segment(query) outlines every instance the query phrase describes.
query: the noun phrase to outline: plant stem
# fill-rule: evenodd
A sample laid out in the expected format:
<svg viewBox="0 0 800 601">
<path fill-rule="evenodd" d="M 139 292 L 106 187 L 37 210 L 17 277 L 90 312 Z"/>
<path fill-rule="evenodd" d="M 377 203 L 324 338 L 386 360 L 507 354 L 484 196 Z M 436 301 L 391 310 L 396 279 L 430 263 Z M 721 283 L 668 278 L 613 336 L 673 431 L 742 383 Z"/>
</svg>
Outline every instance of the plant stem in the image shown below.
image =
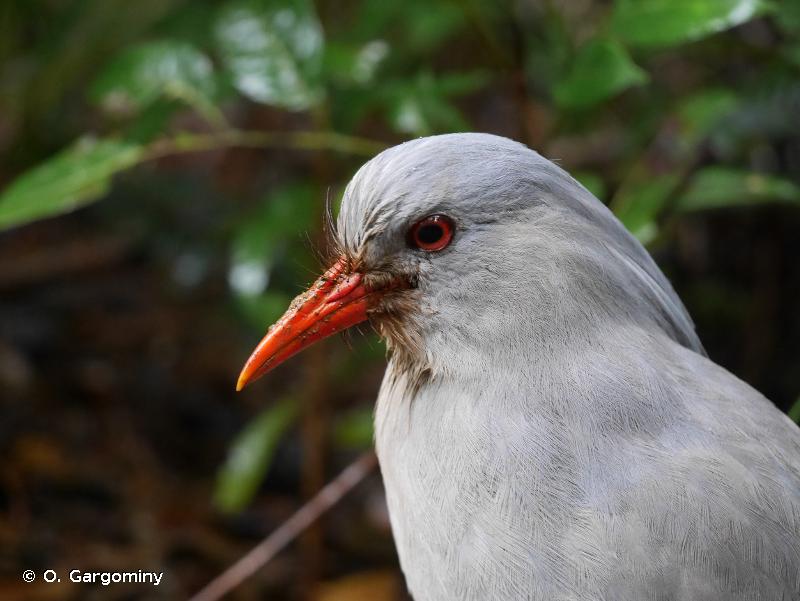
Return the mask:
<svg viewBox="0 0 800 601">
<path fill-rule="evenodd" d="M 377 467 L 377 459 L 373 451 L 367 451 L 346 468 L 270 535 L 192 597 L 189 601 L 216 601 L 231 591 L 270 561 L 273 557 L 333 506 L 345 495 L 368 476 Z"/>
<path fill-rule="evenodd" d="M 386 145 L 377 141 L 326 131 L 280 132 L 229 130 L 209 133 L 181 133 L 169 138 L 159 139 L 149 145 L 143 157 L 148 161 L 176 154 L 207 151 L 231 147 L 244 147 L 259 148 L 278 147 L 305 150 L 330 150 L 357 155 L 371 156 L 385 149 Z"/>
</svg>

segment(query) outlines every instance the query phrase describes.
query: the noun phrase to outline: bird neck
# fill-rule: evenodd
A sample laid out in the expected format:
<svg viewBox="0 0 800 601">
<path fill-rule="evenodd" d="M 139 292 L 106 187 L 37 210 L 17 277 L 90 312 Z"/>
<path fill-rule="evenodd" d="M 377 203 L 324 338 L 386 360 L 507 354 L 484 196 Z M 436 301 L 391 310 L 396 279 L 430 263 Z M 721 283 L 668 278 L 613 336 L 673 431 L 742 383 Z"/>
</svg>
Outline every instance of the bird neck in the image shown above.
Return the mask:
<svg viewBox="0 0 800 601">
<path fill-rule="evenodd" d="M 663 393 L 676 387 L 681 377 L 680 371 L 666 371 L 660 366 L 678 366 L 685 364 L 691 351 L 682 347 L 663 334 L 632 325 L 619 325 L 599 322 L 583 327 L 569 328 L 564 336 L 522 336 L 517 332 L 507 332 L 502 344 L 497 336 L 432 351 L 437 358 L 431 370 L 410 370 L 407 364 L 390 361 L 380 394 L 376 417 L 378 428 L 384 426 L 401 432 L 427 422 L 440 423 L 443 418 L 452 428 L 479 429 L 492 425 L 493 436 L 506 437 L 523 422 L 548 430 L 570 428 L 607 435 L 638 436 L 642 430 L 658 429 L 679 418 L 685 410 L 678 399 Z M 475 419 L 449 419 L 450 412 L 460 415 L 473 415 Z"/>
</svg>

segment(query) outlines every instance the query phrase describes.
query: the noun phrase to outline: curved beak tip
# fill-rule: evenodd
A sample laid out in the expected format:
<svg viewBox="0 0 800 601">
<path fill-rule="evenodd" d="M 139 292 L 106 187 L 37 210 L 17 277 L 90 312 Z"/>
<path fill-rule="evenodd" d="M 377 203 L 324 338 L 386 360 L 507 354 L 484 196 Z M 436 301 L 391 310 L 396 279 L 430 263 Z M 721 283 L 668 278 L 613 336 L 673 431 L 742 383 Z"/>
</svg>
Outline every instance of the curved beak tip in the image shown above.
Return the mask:
<svg viewBox="0 0 800 601">
<path fill-rule="evenodd" d="M 236 385 L 236 392 L 240 392 L 247 384 L 249 379 L 243 371 L 239 376 Z"/>
<path fill-rule="evenodd" d="M 236 392 L 240 392 L 248 385 L 270 370 L 267 366 L 273 359 L 276 354 L 275 345 L 270 343 L 270 336 L 269 332 L 252 353 L 241 370 L 236 383 Z"/>
</svg>

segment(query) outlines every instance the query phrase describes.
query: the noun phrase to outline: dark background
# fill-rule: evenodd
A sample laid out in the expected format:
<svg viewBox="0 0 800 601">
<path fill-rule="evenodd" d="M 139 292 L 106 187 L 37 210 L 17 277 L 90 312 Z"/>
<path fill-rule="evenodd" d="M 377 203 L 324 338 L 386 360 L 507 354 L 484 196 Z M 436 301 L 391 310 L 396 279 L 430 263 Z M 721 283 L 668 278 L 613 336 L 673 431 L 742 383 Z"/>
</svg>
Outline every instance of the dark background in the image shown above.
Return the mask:
<svg viewBox="0 0 800 601">
<path fill-rule="evenodd" d="M 516 138 L 554 159 L 584 182 L 645 242 L 686 303 L 711 357 L 800 419 L 800 266 L 800 4 L 787 1 L 763 5 L 748 0 L 552 1 L 198 0 L 5 0 L 0 7 L 0 328 L 0 599 L 181 599 L 196 591 L 286 519 L 302 502 L 371 444 L 371 408 L 385 362 L 382 344 L 370 333 L 325 341 L 238 394 L 232 390 L 241 365 L 268 325 L 325 265 L 328 255 L 323 224 L 326 197 L 335 203 L 353 171 L 381 148 L 420 135 L 452 131 L 486 131 Z M 373 475 L 315 528 L 234 592 L 232 599 L 390 600 L 404 598 L 378 475 Z M 166 571 L 162 585 L 79 585 L 66 582 L 69 570 Z M 60 585 L 40 582 L 46 568 L 59 570 Z M 21 581 L 25 568 L 38 572 L 35 584 Z"/>
</svg>

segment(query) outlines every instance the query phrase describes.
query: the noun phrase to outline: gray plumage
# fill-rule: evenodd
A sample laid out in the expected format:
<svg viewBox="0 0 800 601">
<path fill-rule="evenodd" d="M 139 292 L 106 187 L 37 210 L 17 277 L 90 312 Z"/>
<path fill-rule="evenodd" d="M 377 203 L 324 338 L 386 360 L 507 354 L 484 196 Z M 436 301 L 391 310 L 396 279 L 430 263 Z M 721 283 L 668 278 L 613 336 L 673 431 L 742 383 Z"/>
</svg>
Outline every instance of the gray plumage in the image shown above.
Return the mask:
<svg viewBox="0 0 800 601">
<path fill-rule="evenodd" d="M 368 271 L 413 278 L 417 289 L 392 294 L 371 317 L 388 339 L 391 355 L 376 407 L 376 441 L 398 552 L 410 591 L 417 601 L 483 600 L 746 601 L 800 599 L 800 430 L 762 395 L 707 358 L 684 306 L 647 252 L 595 197 L 557 166 L 517 142 L 484 134 L 456 134 L 415 140 L 383 152 L 361 168 L 347 188 L 338 221 L 338 240 L 344 252 Z M 405 233 L 415 221 L 434 213 L 445 213 L 457 223 L 452 245 L 436 254 L 409 249 Z"/>
</svg>

